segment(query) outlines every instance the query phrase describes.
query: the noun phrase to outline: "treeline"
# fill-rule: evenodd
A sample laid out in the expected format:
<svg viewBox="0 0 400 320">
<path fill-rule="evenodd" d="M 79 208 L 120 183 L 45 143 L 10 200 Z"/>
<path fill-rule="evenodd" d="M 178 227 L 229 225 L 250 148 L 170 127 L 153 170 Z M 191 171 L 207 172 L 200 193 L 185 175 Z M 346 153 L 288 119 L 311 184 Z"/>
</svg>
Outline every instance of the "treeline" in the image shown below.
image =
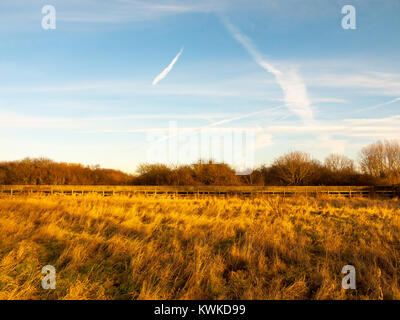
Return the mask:
<svg viewBox="0 0 400 320">
<path fill-rule="evenodd" d="M 358 162 L 340 154 L 331 154 L 322 162 L 312 158 L 310 154 L 299 151 L 290 152 L 278 158 L 269 166 L 264 165 L 254 170 L 251 174 L 238 176 L 228 165 L 210 162 L 202 162 L 189 166 L 169 167 L 163 164 L 149 165 L 141 165 L 138 171 L 139 176 L 135 178 L 135 184 L 152 185 L 262 185 L 271 186 L 340 185 L 366 186 L 371 185 L 392 185 L 400 183 L 400 143 L 396 141 L 379 141 L 375 143 L 365 147 L 360 152 Z"/>
<path fill-rule="evenodd" d="M 85 166 L 78 164 L 57 163 L 47 159 L 25 159 L 21 161 L 4 162 L 0 163 L 0 184 L 41 185 L 152 185 L 218 185 L 222 186 L 231 185 L 262 185 L 291 186 L 314 185 L 392 185 L 400 183 L 400 143 L 396 141 L 379 141 L 361 149 L 358 162 L 338 154 L 331 154 L 322 162 L 312 158 L 310 154 L 299 151 L 290 152 L 274 160 L 270 166 L 264 165 L 255 169 L 250 175 L 237 175 L 233 169 L 226 164 L 216 163 L 212 161 L 200 161 L 194 164 L 171 167 L 163 164 L 141 164 L 137 171 L 137 175 L 131 175 L 117 170 L 103 169 L 98 166 Z"/>
<path fill-rule="evenodd" d="M 127 174 L 117 170 L 109 169 L 103 169 L 98 166 L 84 166 L 80 164 L 58 163 L 45 158 L 33 159 L 27 158 L 20 161 L 0 162 L 0 184 L 19 185 L 127 185 L 133 183 L 133 176 Z"/>
<path fill-rule="evenodd" d="M 368 174 L 364 174 L 356 171 L 352 161 L 344 156 L 336 155 L 331 155 L 324 164 L 312 159 L 307 153 L 299 152 L 291 152 L 274 161 L 271 166 L 262 166 L 256 169 L 250 175 L 236 175 L 235 171 L 226 164 L 215 163 L 211 161 L 198 163 L 190 166 L 186 166 L 170 167 L 163 164 L 141 165 L 139 169 L 139 175 L 134 178 L 134 184 L 141 185 L 219 185 L 223 186 L 244 185 L 286 186 L 320 185 L 373 185 L 382 183 Z"/>
</svg>

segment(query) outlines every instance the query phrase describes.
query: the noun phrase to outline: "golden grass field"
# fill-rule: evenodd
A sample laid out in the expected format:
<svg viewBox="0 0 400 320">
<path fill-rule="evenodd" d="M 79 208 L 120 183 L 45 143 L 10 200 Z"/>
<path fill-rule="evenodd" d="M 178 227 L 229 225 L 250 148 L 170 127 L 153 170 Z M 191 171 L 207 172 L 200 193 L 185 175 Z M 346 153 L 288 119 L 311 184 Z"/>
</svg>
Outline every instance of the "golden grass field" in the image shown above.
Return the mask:
<svg viewBox="0 0 400 320">
<path fill-rule="evenodd" d="M 264 198 L 251 199 L 206 197 L 193 199 L 136 196 L 131 198 L 122 196 L 104 197 L 96 195 L 78 196 L 38 196 L 3 196 L 0 200 L 0 299 L 400 299 L 400 204 L 398 200 L 386 200 L 331 198 L 326 197 Z M 348 264 L 354 265 L 357 273 L 357 290 L 341 289 L 342 267 Z M 45 265 L 53 265 L 57 271 L 56 290 L 44 290 L 41 286 L 41 268 Z"/>
</svg>

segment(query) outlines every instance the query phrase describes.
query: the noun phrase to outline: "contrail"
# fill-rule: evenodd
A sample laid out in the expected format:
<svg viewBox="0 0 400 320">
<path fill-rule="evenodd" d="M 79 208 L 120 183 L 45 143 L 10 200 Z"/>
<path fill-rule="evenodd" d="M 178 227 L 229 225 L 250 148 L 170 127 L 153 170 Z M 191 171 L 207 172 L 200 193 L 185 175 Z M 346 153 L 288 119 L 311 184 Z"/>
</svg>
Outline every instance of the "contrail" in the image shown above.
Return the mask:
<svg viewBox="0 0 400 320">
<path fill-rule="evenodd" d="M 310 99 L 308 98 L 307 89 L 303 81 L 297 71 L 293 69 L 285 72 L 280 71 L 271 64 L 263 59 L 262 55 L 256 48 L 248 37 L 240 32 L 236 27 L 232 25 L 226 17 L 220 17 L 228 30 L 231 34 L 246 50 L 258 65 L 260 66 L 268 72 L 273 74 L 277 82 L 281 88 L 284 94 L 284 101 L 289 110 L 296 114 L 305 122 L 314 122 Z"/>
<path fill-rule="evenodd" d="M 172 61 L 168 66 L 168 67 L 163 70 L 159 75 L 157 75 L 153 81 L 152 85 L 154 86 L 160 81 L 166 77 L 167 75 L 172 69 L 175 63 L 176 63 L 183 51 L 183 48 L 182 48 Z"/>
<path fill-rule="evenodd" d="M 205 126 L 197 127 L 192 129 L 191 131 L 199 131 L 203 129 L 211 128 L 217 126 L 231 122 L 239 120 L 246 118 L 250 118 L 259 115 L 278 110 L 283 108 L 284 106 L 285 105 L 281 105 L 268 109 L 254 112 L 240 115 L 233 117 L 214 122 Z M 173 134 L 175 135 L 170 135 L 166 137 L 161 138 L 156 141 L 152 142 L 154 143 L 158 143 L 169 139 L 177 136 L 177 134 Z"/>
<path fill-rule="evenodd" d="M 383 106 L 389 105 L 397 102 L 400 101 L 400 97 L 387 102 L 379 104 L 369 107 L 356 110 L 355 113 L 371 110 L 379 108 Z"/>
</svg>

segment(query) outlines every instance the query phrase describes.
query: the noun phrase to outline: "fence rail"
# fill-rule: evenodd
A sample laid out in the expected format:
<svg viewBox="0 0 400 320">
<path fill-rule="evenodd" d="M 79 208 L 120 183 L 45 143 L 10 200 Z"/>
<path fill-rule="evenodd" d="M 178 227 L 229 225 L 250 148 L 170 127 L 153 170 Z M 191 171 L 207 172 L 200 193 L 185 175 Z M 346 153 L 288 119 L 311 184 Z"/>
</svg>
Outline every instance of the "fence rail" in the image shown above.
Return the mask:
<svg viewBox="0 0 400 320">
<path fill-rule="evenodd" d="M 186 196 L 206 195 L 221 196 L 237 195 L 246 197 L 268 195 L 279 195 L 283 196 L 304 195 L 316 195 L 323 194 L 352 197 L 355 196 L 376 196 L 395 197 L 400 196 L 400 191 L 398 187 L 377 187 L 355 186 L 296 186 L 280 187 L 270 186 L 266 187 L 262 186 L 63 186 L 59 186 L 55 185 L 51 186 L 9 185 L 4 185 L 0 187 L 0 194 L 16 195 L 29 194 L 40 194 L 47 195 L 60 194 L 71 195 L 100 194 L 104 196 L 121 195 L 134 195 L 138 194 L 151 195 L 172 195 L 185 197 Z"/>
</svg>

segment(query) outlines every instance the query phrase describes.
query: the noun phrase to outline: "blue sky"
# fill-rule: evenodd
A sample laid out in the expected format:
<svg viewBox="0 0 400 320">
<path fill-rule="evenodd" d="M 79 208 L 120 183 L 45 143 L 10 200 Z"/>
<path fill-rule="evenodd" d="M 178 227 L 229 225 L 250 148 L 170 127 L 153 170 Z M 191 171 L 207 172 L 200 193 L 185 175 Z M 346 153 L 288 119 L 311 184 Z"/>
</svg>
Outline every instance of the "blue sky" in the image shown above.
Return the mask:
<svg viewBox="0 0 400 320">
<path fill-rule="evenodd" d="M 139 163 L 149 161 L 149 135 L 167 130 L 172 123 L 187 131 L 210 126 L 226 130 L 255 130 L 255 164 L 268 163 L 286 151 L 300 150 L 309 152 L 322 161 L 330 152 L 339 152 L 354 158 L 362 146 L 380 139 L 400 139 L 400 2 L 396 0 L 353 0 L 349 1 L 317 0 L 182 1 L 172 0 L 135 1 L 131 0 L 72 0 L 56 1 L 2 0 L 0 6 L 0 160 L 9 160 L 43 156 L 58 161 L 77 162 L 115 168 L 133 173 Z M 341 7 L 349 4 L 356 8 L 356 30 L 343 30 Z M 53 5 L 56 10 L 56 30 L 44 30 L 41 25 L 43 5 Z M 168 74 L 154 86 L 153 81 L 171 62 L 183 47 L 182 53 Z"/>
</svg>

